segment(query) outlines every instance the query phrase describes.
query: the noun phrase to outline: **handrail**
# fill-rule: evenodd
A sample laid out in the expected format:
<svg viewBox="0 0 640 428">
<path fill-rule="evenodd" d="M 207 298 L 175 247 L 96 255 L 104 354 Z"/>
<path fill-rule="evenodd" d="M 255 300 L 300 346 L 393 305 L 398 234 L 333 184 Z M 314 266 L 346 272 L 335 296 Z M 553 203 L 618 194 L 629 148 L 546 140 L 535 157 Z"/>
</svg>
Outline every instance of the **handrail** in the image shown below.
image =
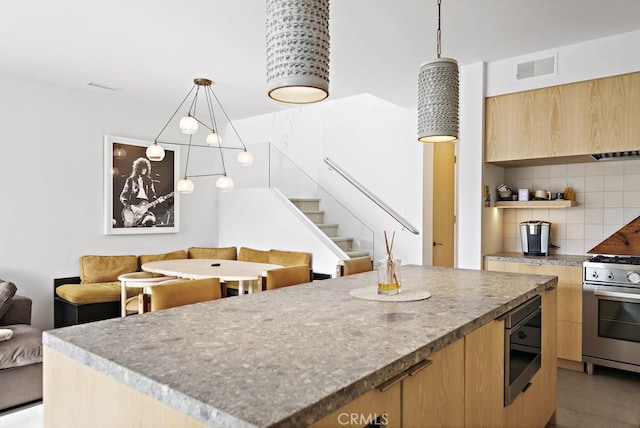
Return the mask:
<svg viewBox="0 0 640 428">
<path fill-rule="evenodd" d="M 325 158 L 324 161 L 329 167 L 338 173 L 357 189 L 360 191 L 382 209 L 398 222 L 406 229 L 412 233 L 418 235 L 419 231 L 405 219 L 382 201 L 367 189 L 354 178 L 328 158 Z"/>
</svg>

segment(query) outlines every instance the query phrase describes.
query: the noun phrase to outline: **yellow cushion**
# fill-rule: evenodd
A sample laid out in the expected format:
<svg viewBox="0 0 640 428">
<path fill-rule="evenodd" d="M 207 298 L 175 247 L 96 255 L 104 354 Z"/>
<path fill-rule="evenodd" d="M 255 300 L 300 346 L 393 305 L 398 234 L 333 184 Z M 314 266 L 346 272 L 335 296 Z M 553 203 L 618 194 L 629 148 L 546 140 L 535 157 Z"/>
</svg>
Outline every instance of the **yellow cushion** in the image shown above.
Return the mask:
<svg viewBox="0 0 640 428">
<path fill-rule="evenodd" d="M 146 255 L 142 255 L 138 256 L 138 261 L 140 267 L 145 263 L 164 260 L 187 259 L 187 253 L 183 250 L 178 250 L 172 252 L 157 254 Z"/>
<path fill-rule="evenodd" d="M 196 280 L 182 280 L 170 281 L 166 284 L 151 287 L 151 311 L 159 310 L 179 306 L 212 300 L 221 298 L 221 293 L 220 282 L 218 278 L 207 278 Z"/>
<path fill-rule="evenodd" d="M 70 302 L 77 304 L 84 304 L 110 302 L 120 301 L 121 297 L 121 284 L 118 280 L 117 282 L 112 282 L 88 284 L 68 284 L 62 285 L 56 288 L 56 294 L 60 297 Z M 139 289 L 135 288 L 127 288 L 127 297 L 133 297 L 139 293 Z"/>
<path fill-rule="evenodd" d="M 283 251 L 272 249 L 268 251 L 269 253 L 268 263 L 280 265 L 285 266 L 306 265 L 311 269 L 311 261 L 312 257 L 310 253 L 290 251 Z"/>
<path fill-rule="evenodd" d="M 110 256 L 85 255 L 80 257 L 80 275 L 82 284 L 88 284 L 118 281 L 118 276 L 125 273 L 134 272 L 138 270 L 138 257 L 134 255 Z"/>
<path fill-rule="evenodd" d="M 277 288 L 310 282 L 309 269 L 308 265 L 298 265 L 296 266 L 290 266 L 277 269 L 273 269 L 266 272 L 266 290 L 276 289 Z"/>
<path fill-rule="evenodd" d="M 241 247 L 238 256 L 238 260 L 242 261 L 246 261 L 260 263 L 269 263 L 269 251 L 258 250 L 246 247 Z"/>
<path fill-rule="evenodd" d="M 225 247 L 221 248 L 207 247 L 190 247 L 188 250 L 188 258 L 193 259 L 217 259 L 236 260 L 237 256 L 237 249 L 234 245 L 234 247 Z"/>
</svg>

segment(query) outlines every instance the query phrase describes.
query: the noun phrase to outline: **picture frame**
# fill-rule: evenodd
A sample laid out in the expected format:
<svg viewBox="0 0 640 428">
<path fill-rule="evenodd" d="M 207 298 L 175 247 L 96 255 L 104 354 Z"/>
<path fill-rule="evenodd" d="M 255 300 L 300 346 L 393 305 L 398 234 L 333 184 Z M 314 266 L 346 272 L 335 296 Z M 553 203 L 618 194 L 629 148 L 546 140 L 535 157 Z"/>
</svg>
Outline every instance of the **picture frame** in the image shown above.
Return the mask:
<svg viewBox="0 0 640 428">
<path fill-rule="evenodd" d="M 179 232 L 179 193 L 176 186 L 179 179 L 179 152 L 173 145 L 161 144 L 165 151 L 165 158 L 160 161 L 150 161 L 146 156 L 146 148 L 153 142 L 109 135 L 104 135 L 104 233 L 108 235 L 175 233 Z"/>
</svg>

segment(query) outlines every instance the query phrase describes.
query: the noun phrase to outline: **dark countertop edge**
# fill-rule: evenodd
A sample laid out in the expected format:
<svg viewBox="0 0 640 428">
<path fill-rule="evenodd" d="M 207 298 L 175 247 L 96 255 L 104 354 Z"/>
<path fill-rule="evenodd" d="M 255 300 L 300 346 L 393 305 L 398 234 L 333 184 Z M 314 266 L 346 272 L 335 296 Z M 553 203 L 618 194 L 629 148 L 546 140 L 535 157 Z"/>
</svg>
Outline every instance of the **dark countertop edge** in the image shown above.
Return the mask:
<svg viewBox="0 0 640 428">
<path fill-rule="evenodd" d="M 573 266 L 582 267 L 583 262 L 588 260 L 592 256 L 582 255 L 561 255 L 539 256 L 525 256 L 524 254 L 515 252 L 502 252 L 483 256 L 483 261 L 491 261 L 512 262 L 528 264 L 539 264 L 565 266 Z"/>
<path fill-rule="evenodd" d="M 296 427 L 313 423 L 361 396 L 369 392 L 381 384 L 433 354 L 503 315 L 536 295 L 557 285 L 557 276 L 537 275 L 542 280 L 537 286 L 506 303 L 498 306 L 464 325 L 432 340 L 419 349 L 400 358 L 389 365 L 380 368 L 339 391 L 325 397 L 319 401 L 275 423 L 271 427 Z M 209 426 L 224 427 L 258 427 L 237 417 L 227 414 L 212 406 L 173 389 L 165 385 L 57 337 L 47 331 L 43 333 L 43 344 L 82 364 L 166 405 L 175 409 Z M 314 410 L 322 407 L 324 415 L 316 420 L 309 420 L 309 414 L 317 414 Z"/>
</svg>

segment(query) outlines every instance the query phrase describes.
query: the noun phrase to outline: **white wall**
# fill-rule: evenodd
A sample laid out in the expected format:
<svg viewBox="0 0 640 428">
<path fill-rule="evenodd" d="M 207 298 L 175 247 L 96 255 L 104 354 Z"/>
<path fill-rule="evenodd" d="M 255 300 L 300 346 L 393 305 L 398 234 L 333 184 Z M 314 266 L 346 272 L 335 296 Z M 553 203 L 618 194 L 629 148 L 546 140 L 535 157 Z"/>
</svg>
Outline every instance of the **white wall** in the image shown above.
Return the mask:
<svg viewBox="0 0 640 428">
<path fill-rule="evenodd" d="M 460 268 L 481 269 L 483 218 L 483 186 L 484 184 L 483 171 L 484 95 L 485 63 L 477 63 L 461 67 L 460 74 L 460 137 L 457 149 L 457 192 L 456 209 L 457 215 L 456 248 L 456 266 Z"/>
<path fill-rule="evenodd" d="M 0 139 L 3 153 L 0 157 L 0 175 L 2 208 L 0 214 L 0 278 L 14 282 L 20 293 L 33 299 L 33 323 L 42 328 L 53 327 L 53 278 L 79 275 L 79 257 L 84 254 L 148 254 L 187 248 L 192 245 L 213 245 L 217 243 L 217 195 L 214 184 L 196 181 L 196 193 L 182 197 L 180 234 L 109 236 L 103 235 L 103 135 L 108 134 L 146 140 L 154 138 L 175 108 L 172 100 L 165 106 L 124 103 L 118 94 L 82 86 L 76 90 L 57 87 L 2 74 L 0 78 Z"/>
<path fill-rule="evenodd" d="M 415 135 L 415 113 L 367 94 L 237 121 L 233 122 L 245 141 L 262 141 L 268 139 L 309 175 L 375 232 L 375 259 L 385 255 L 383 231 L 396 232 L 394 255 L 407 263 L 420 264 L 422 260 L 422 234 L 415 235 L 403 230 L 398 223 L 326 165 L 322 160 L 328 156 L 369 190 L 420 230 L 422 221 L 422 145 L 417 142 Z"/>
</svg>

